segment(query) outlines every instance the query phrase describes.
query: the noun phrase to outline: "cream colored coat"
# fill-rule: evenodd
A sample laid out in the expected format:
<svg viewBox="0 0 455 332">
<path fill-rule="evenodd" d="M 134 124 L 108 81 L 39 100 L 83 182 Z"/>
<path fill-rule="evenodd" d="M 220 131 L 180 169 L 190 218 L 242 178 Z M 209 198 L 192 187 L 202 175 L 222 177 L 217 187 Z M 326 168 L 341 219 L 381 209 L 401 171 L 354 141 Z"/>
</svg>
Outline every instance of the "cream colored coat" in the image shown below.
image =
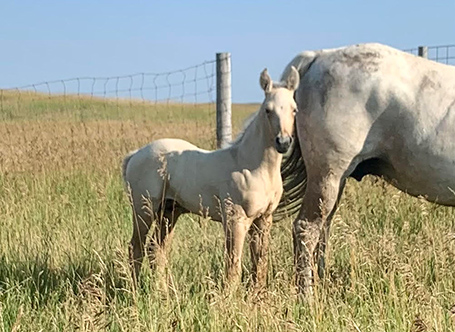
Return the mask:
<svg viewBox="0 0 455 332">
<path fill-rule="evenodd" d="M 292 138 L 296 108 L 293 95 L 299 80 L 297 70 L 292 70 L 283 83 L 273 83 L 265 70 L 262 74 L 260 82 L 265 94 L 265 99 L 260 109 L 252 119 L 242 135 L 234 144 L 224 149 L 213 151 L 203 150 L 188 142 L 177 139 L 160 139 L 132 153 L 125 158 L 123 169 L 124 180 L 130 189 L 134 213 L 133 237 L 131 243 L 131 258 L 135 267 L 134 276 L 138 275 L 143 255 L 145 238 L 153 220 L 159 225 L 152 246 L 152 260 L 155 259 L 157 249 L 163 246 L 166 239 L 171 232 L 179 215 L 183 213 L 190 212 L 206 216 L 223 223 L 226 237 L 226 272 L 229 280 L 238 279 L 241 269 L 240 263 L 245 236 L 250 231 L 252 238 L 253 279 L 261 285 L 265 279 L 266 251 L 272 215 L 278 204 L 283 190 L 280 169 L 282 154 L 287 149 Z M 144 203 L 149 206 L 144 211 Z"/>
</svg>

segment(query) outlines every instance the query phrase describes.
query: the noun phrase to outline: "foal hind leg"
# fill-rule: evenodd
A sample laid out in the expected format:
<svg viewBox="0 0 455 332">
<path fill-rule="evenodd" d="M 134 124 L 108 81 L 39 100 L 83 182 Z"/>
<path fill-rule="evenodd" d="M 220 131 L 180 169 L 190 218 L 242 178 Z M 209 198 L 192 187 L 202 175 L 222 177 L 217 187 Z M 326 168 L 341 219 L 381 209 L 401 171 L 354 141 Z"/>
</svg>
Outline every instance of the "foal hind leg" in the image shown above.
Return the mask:
<svg viewBox="0 0 455 332">
<path fill-rule="evenodd" d="M 294 256 L 296 268 L 296 285 L 301 293 L 307 295 L 311 295 L 313 290 L 313 271 L 312 260 L 318 242 L 320 238 L 322 229 L 329 216 L 335 208 L 340 189 L 340 185 L 343 180 L 343 171 L 334 172 L 327 167 L 328 171 L 321 173 L 318 170 L 314 172 L 308 171 L 308 179 L 306 191 L 298 218 L 294 221 L 293 228 Z"/>
<path fill-rule="evenodd" d="M 177 206 L 174 201 L 166 200 L 163 205 L 162 210 L 158 212 L 156 227 L 148 248 L 148 255 L 151 269 L 153 270 L 157 267 L 162 268 L 166 265 L 166 259 L 167 249 L 171 242 L 174 228 L 178 218 L 184 212 L 183 209 Z"/>
<path fill-rule="evenodd" d="M 133 234 L 130 242 L 129 251 L 129 256 L 133 280 L 135 286 L 138 280 L 139 275 L 141 268 L 144 255 L 144 248 L 148 231 L 149 231 L 153 219 L 152 215 L 142 211 L 139 212 L 135 210 L 133 213 Z"/>
<path fill-rule="evenodd" d="M 272 222 L 272 216 L 255 219 L 249 230 L 250 238 L 250 252 L 252 264 L 252 278 L 255 290 L 259 290 L 265 286 L 267 271 L 267 256 L 270 233 Z"/>
</svg>

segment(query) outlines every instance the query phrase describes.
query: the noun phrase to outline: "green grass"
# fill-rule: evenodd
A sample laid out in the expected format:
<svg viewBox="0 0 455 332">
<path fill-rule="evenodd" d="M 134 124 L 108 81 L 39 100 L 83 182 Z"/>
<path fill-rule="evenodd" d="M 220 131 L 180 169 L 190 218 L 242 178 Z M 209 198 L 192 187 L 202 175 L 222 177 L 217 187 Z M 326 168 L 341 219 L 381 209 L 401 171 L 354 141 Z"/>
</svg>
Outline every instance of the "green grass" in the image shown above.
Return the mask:
<svg viewBox="0 0 455 332">
<path fill-rule="evenodd" d="M 223 288 L 223 234 L 221 225 L 190 214 L 179 220 L 171 249 L 168 268 L 164 276 L 153 274 L 145 266 L 139 291 L 132 290 L 127 261 L 127 247 L 132 227 L 129 207 L 120 176 L 120 162 L 127 151 L 159 137 L 182 137 L 206 148 L 214 148 L 214 105 L 159 105 L 72 98 L 16 95 L 11 93 L 3 98 L 0 119 L 0 255 L 0 331 L 296 331 L 418 331 L 418 326 L 425 324 L 428 331 L 454 331 L 455 323 L 449 310 L 455 303 L 455 221 L 453 209 L 434 205 L 406 195 L 380 181 L 367 178 L 361 183 L 349 181 L 338 212 L 333 221 L 327 264 L 327 278 L 317 284 L 314 303 L 308 304 L 299 302 L 294 289 L 291 227 L 292 221 L 288 220 L 275 224 L 272 231 L 267 290 L 257 298 L 249 293 L 247 286 L 249 274 L 248 249 L 245 253 L 243 285 L 237 292 L 227 294 Z M 237 131 L 244 116 L 255 110 L 255 106 L 234 105 L 234 124 Z"/>
</svg>

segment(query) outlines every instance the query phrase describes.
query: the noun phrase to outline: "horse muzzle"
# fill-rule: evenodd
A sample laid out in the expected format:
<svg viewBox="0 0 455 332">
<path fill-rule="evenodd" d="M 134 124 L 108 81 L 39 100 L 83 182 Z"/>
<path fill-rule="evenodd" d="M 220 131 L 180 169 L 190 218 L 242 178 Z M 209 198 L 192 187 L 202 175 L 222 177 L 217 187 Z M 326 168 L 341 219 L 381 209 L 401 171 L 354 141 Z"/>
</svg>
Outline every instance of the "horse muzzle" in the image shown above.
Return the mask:
<svg viewBox="0 0 455 332">
<path fill-rule="evenodd" d="M 292 137 L 290 136 L 283 136 L 279 135 L 281 136 L 277 136 L 275 140 L 275 146 L 277 151 L 282 154 L 286 153 L 291 145 L 292 141 Z"/>
</svg>

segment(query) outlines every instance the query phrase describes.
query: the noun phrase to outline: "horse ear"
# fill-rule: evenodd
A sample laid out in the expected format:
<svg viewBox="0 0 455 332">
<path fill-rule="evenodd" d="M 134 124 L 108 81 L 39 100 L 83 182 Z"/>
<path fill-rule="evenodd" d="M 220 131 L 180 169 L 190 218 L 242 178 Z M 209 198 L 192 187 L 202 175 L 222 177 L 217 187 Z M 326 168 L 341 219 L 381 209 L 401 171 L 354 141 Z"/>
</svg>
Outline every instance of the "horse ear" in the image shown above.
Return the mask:
<svg viewBox="0 0 455 332">
<path fill-rule="evenodd" d="M 285 81 L 286 88 L 292 91 L 294 91 L 297 89 L 300 80 L 299 73 L 295 67 L 291 65 L 291 69 Z"/>
<path fill-rule="evenodd" d="M 263 90 L 267 93 L 271 92 L 273 84 L 272 80 L 268 73 L 267 68 L 266 68 L 261 72 L 260 79 L 260 85 Z"/>
</svg>

